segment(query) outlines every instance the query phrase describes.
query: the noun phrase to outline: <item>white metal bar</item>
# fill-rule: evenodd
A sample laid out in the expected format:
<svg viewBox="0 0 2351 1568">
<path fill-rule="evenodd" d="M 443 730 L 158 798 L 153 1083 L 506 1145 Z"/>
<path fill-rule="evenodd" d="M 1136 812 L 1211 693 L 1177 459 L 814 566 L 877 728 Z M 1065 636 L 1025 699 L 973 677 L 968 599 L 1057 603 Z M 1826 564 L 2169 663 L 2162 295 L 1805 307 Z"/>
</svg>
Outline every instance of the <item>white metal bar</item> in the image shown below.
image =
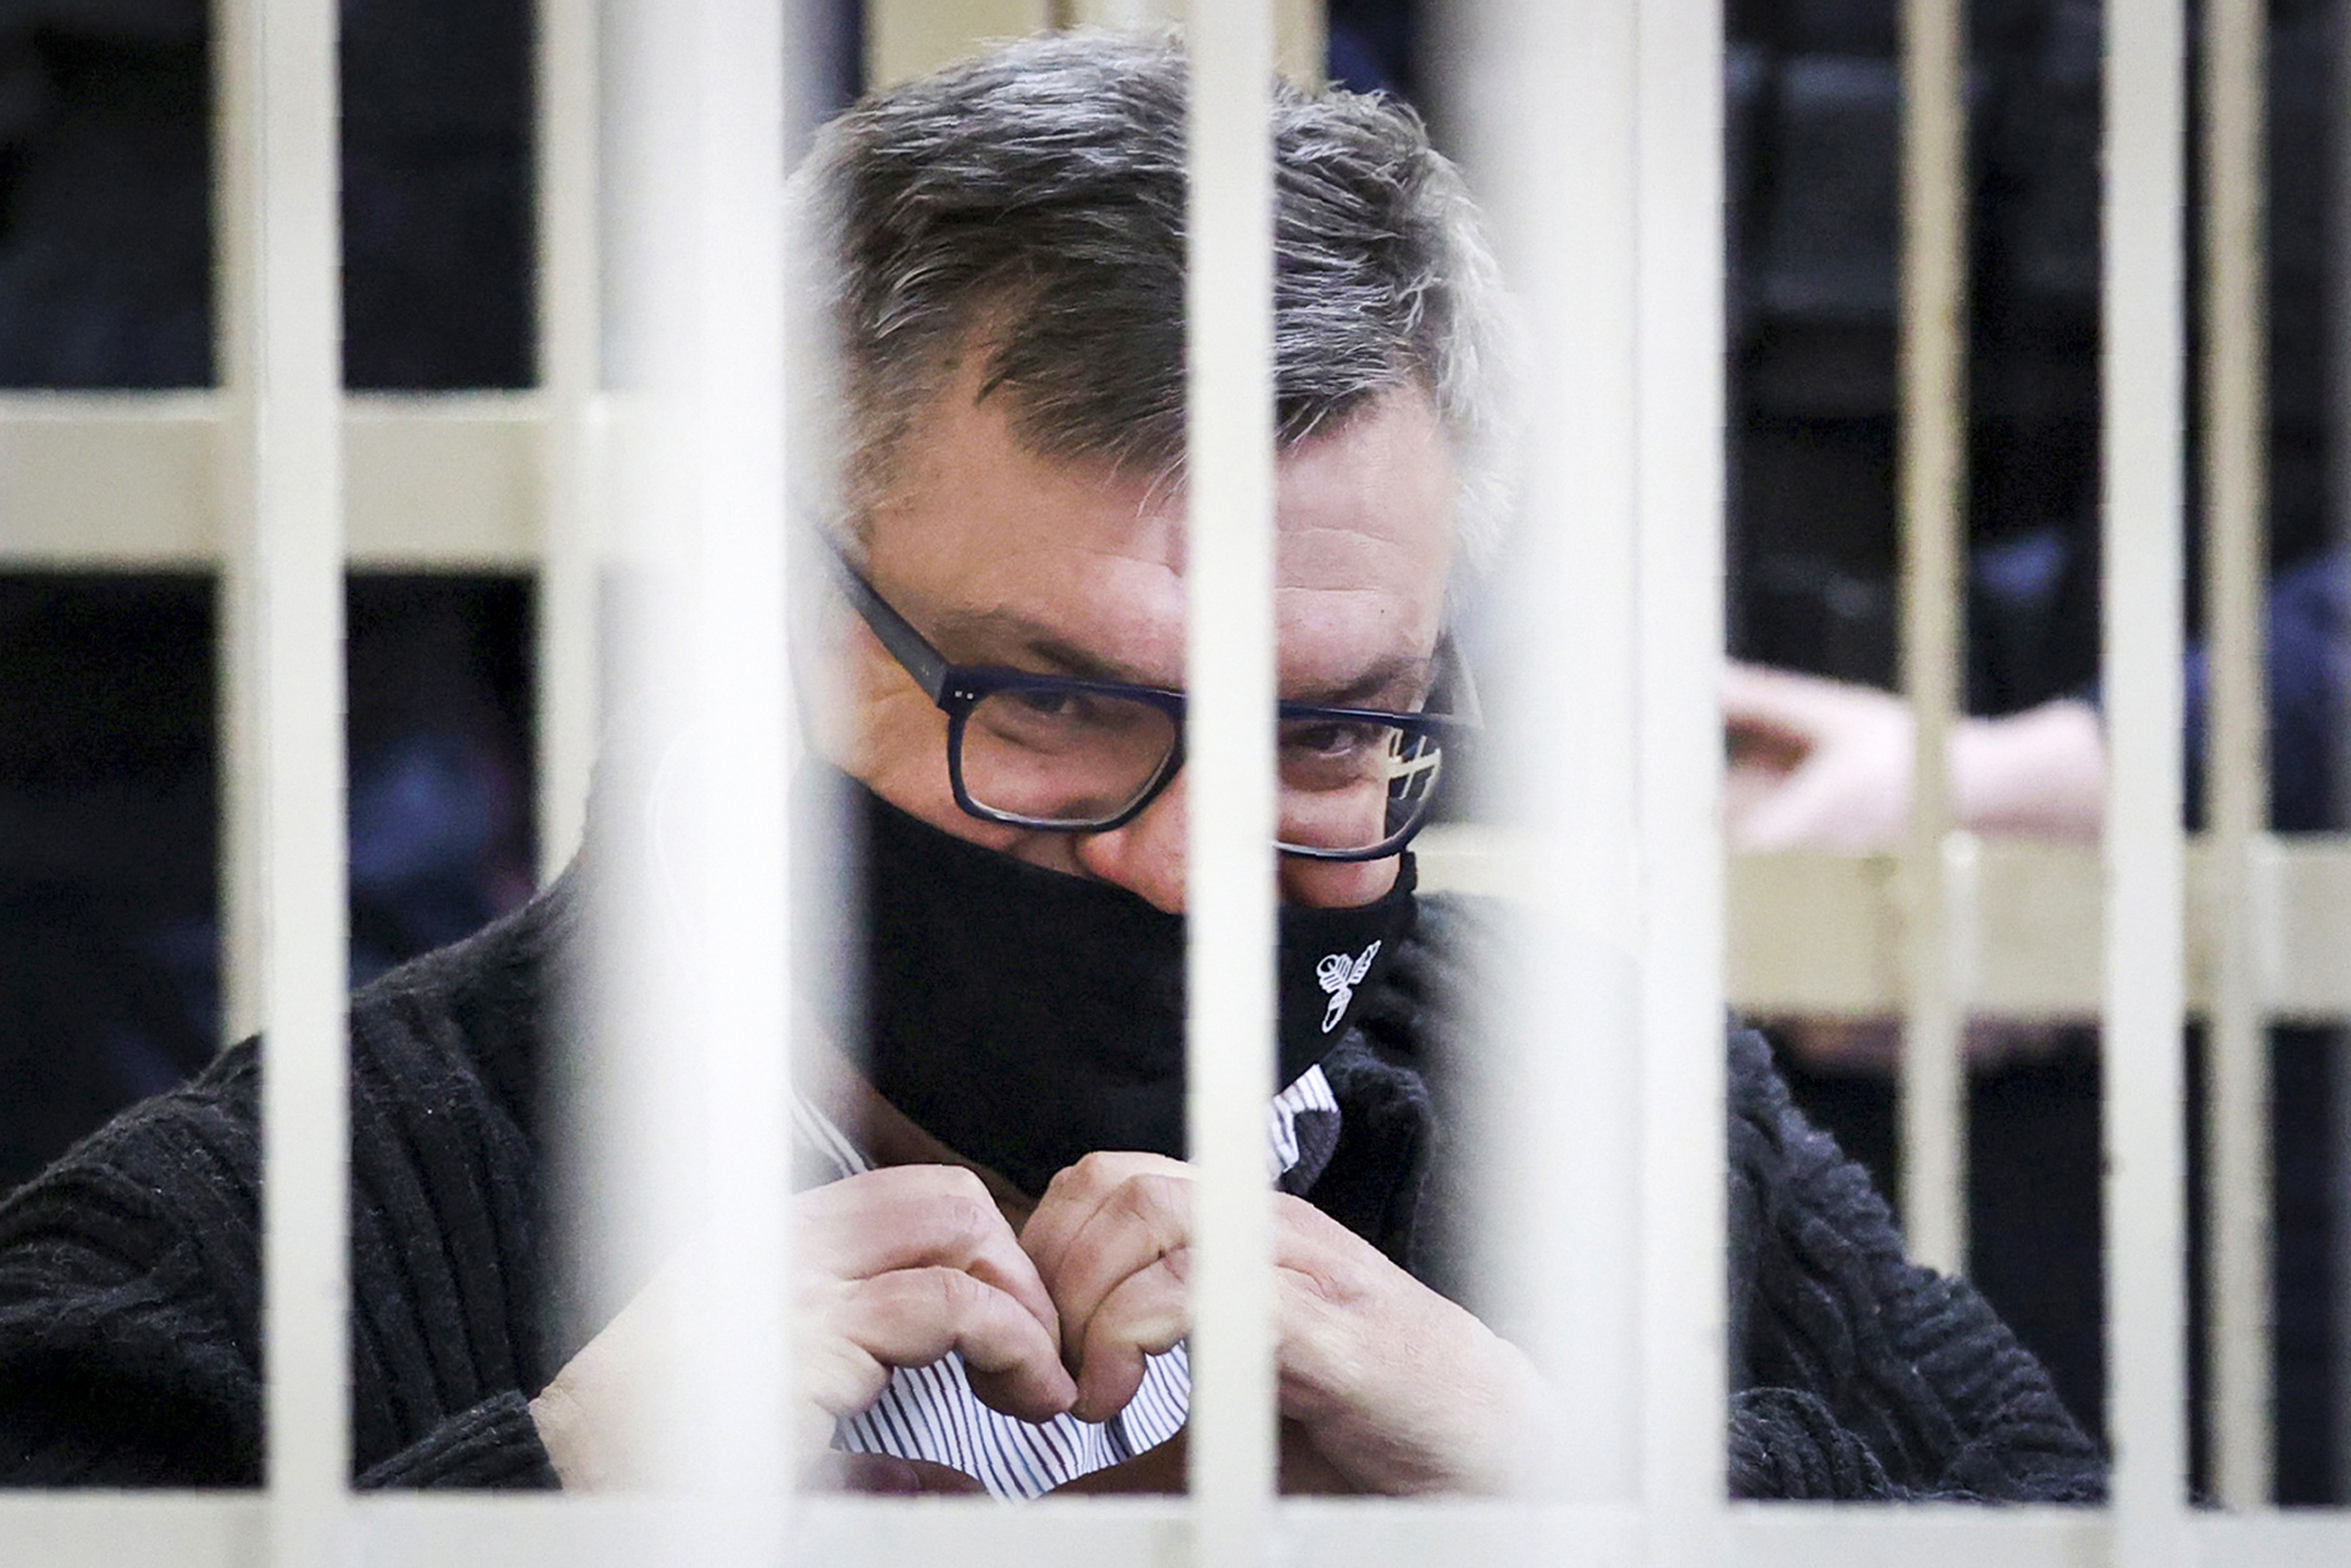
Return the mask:
<svg viewBox="0 0 2351 1568">
<path fill-rule="evenodd" d="M 1276 66 L 1283 76 L 1311 89 L 1325 82 L 1328 43 L 1327 7 L 1323 0 L 1273 0 Z"/>
<path fill-rule="evenodd" d="M 2336 5 L 2327 34 L 2331 47 L 2327 120 L 2329 162 L 2322 189 L 2326 193 L 2322 302 L 2326 327 L 2325 402 L 2327 423 L 2325 458 L 2329 500 L 2326 534 L 2339 548 L 2351 541 L 2351 5 Z M 2351 1365 L 2351 1037 L 2331 1040 L 2335 1087 L 2329 1143 L 2332 1164 L 2326 1180 L 2335 1216 L 2329 1239 L 2329 1260 L 2335 1288 L 2329 1333 L 2338 1366 Z M 2351 1431 L 2351 1376 L 2337 1377 L 2330 1416 L 2336 1432 Z M 2351 1443 L 2337 1443 L 2333 1479 L 2337 1498 L 2351 1498 Z M 2339 821 L 2351 806 L 2351 779 L 2338 775 L 2331 807 Z M 2331 717 L 2338 727 L 2350 717 L 2339 705 Z"/>
<path fill-rule="evenodd" d="M 2267 815 L 2262 618 L 2266 457 L 2263 84 L 2268 18 L 2261 0 L 2211 0 L 2205 15 L 2203 59 L 2205 616 L 2210 692 L 2204 770 L 2210 912 L 2215 915 L 2207 1033 L 2210 1242 L 2204 1253 L 2211 1395 L 2208 1420 L 2217 1493 L 2225 1506 L 2244 1511 L 2269 1503 L 2273 1467 L 2268 1070 L 2256 942 L 2252 855 Z"/>
<path fill-rule="evenodd" d="M 1637 8 L 1636 231 L 1640 854 L 1645 905 L 1641 927 L 1644 1482 L 1651 1563 L 1677 1565 L 1719 1561 L 1723 1549 L 1726 1376 L 1722 861 L 1719 808 L 1721 744 L 1717 691 L 1723 635 L 1724 403 L 1722 88 L 1720 13 L 1709 0 L 1640 0 Z"/>
<path fill-rule="evenodd" d="M 540 262 L 537 280 L 539 383 L 546 411 L 541 449 L 544 507 L 538 564 L 536 636 L 536 789 L 538 861 L 542 878 L 552 878 L 580 841 L 599 725 L 596 652 L 598 563 L 591 410 L 599 381 L 598 77 L 595 0 L 540 0 L 538 9 L 538 222 Z"/>
<path fill-rule="evenodd" d="M 213 570 L 234 538 L 225 520 L 244 515 L 246 429 L 229 392 L 0 394 L 0 568 L 40 570 Z M 357 394 L 342 401 L 344 528 L 349 561 L 356 568 L 488 571 L 530 570 L 540 558 L 544 402 L 537 392 L 477 392 L 427 394 Z"/>
<path fill-rule="evenodd" d="M 509 572 L 532 567 L 540 555 L 546 477 L 538 446 L 546 418 L 537 393 L 484 392 L 350 395 L 343 402 L 345 529 L 348 559 L 353 569 Z"/>
<path fill-rule="evenodd" d="M 80 1490 L 0 1492 L 0 1540 L 6 1540 L 10 1560 L 53 1568 L 251 1568 L 266 1559 L 269 1502 L 261 1493 L 187 1492 L 174 1493 Z"/>
<path fill-rule="evenodd" d="M 2104 680 L 2110 764 L 2105 825 L 2106 874 L 2105 1059 L 2109 1401 L 2116 1560 L 2137 1568 L 2186 1562 L 2183 1065 L 2183 850 L 2180 830 L 2184 462 L 2182 237 L 2184 93 L 2183 17 L 2179 0 L 2147 0 L 2106 13 L 2103 315 Z"/>
<path fill-rule="evenodd" d="M 1888 1019 L 1904 1001 L 1896 858 L 1795 852 L 1736 855 L 1729 861 L 1729 998 L 1748 1016 Z M 1971 865 L 1975 894 L 1952 900 L 1954 957 L 1965 967 L 1977 1016 L 2012 1020 L 2088 1021 L 2096 1019 L 2103 997 L 2104 912 L 2101 855 L 2093 848 L 2023 840 L 1993 839 L 1954 842 L 1949 868 Z M 2340 956 L 2351 945 L 2351 834 L 2298 834 L 2255 841 L 2249 880 L 2252 956 L 2262 1015 L 2278 1022 L 2321 1023 L 2351 1019 L 2351 977 Z M 1533 899 L 1541 893 L 1534 840 L 1496 824 L 1435 827 L 1416 842 L 1424 890 Z M 2192 1015 L 2208 1013 L 2213 1002 L 2214 949 L 2222 915 L 2210 897 L 2206 844 L 2189 845 L 2186 879 L 2189 972 L 2186 1003 Z"/>
<path fill-rule="evenodd" d="M 2001 1568 L 2085 1568 L 2105 1560 L 2111 1540 L 2107 1519 L 2099 1511 L 2049 1508 L 1989 1508 L 1960 1504 L 1908 1505 L 1894 1509 L 1859 1508 L 1817 1509 L 1745 1502 L 1730 1510 L 1740 1568 L 1807 1568 L 1824 1563 L 1870 1563 L 1873 1568 L 1960 1568 L 1967 1564 L 1996 1563 Z"/>
<path fill-rule="evenodd" d="M 1055 7 L 1051 0 L 867 0 L 864 11 L 865 63 L 868 84 L 876 89 L 893 86 L 972 53 L 982 40 L 1018 37 L 1042 30 L 1050 24 Z"/>
<path fill-rule="evenodd" d="M 341 1559 L 349 1470 L 346 1298 L 347 1087 L 340 411 L 336 12 L 328 0 L 235 0 L 223 9 L 220 51 L 223 374 L 242 431 L 244 494 L 235 498 L 225 627 L 230 718 L 223 757 L 231 811 L 227 964 L 231 1019 L 265 1028 L 263 1098 L 265 1409 L 267 1437 L 267 1558 L 287 1568 Z"/>
<path fill-rule="evenodd" d="M 1174 1498 L 1061 1498 L 1042 1508 L 1011 1509 L 982 1500 L 939 1499 L 911 1506 L 884 1499 L 810 1498 L 797 1510 L 793 1560 L 822 1563 L 862 1562 L 953 1563 L 957 1568 L 1087 1568 L 1181 1561 L 1189 1542 L 1192 1510 Z M 1535 1507 L 1491 1502 L 1301 1498 L 1285 1502 L 1278 1515 L 1279 1551 L 1288 1563 L 1396 1564 L 1516 1559 L 1570 1568 L 1624 1564 L 1638 1553 L 1639 1517 L 1630 1507 Z M 416 1496 L 368 1499 L 361 1504 L 367 1564 L 446 1563 L 451 1553 L 517 1567 L 653 1561 L 661 1542 L 659 1512 L 632 1499 L 602 1497 L 579 1500 Z"/>
<path fill-rule="evenodd" d="M 213 538 L 227 532 L 233 546 L 220 550 L 217 608 L 219 724 L 216 758 L 220 814 L 219 856 L 221 1043 L 225 1046 L 256 1031 L 262 1020 L 263 876 L 263 772 L 256 765 L 265 742 L 259 727 L 260 616 L 255 491 L 261 234 L 259 0 L 239 0 L 215 12 L 213 217 L 216 256 L 214 308 L 216 374 L 225 403 L 214 412 L 226 430 L 225 452 L 213 457 L 205 484 L 191 485 L 186 501 L 198 497 Z M 58 487 L 66 495 L 89 495 L 90 468 L 70 462 Z M 220 528 L 215 517 L 238 519 L 234 532 Z M 27 433 L 54 434 L 30 424 Z"/>
<path fill-rule="evenodd" d="M 1095 1568 L 1109 1563 L 1173 1562 L 1183 1553 L 1187 1510 L 1176 1499 L 1069 1499 L 1038 1510 L 944 1500 L 914 1507 L 881 1500 L 826 1498 L 804 1503 L 796 1561 L 951 1562 L 963 1568 Z M 1761 1568 L 1846 1562 L 1922 1568 L 1996 1563 L 2006 1568 L 2078 1568 L 2111 1558 L 2112 1519 L 2101 1510 L 1929 1505 L 1890 1509 L 1736 1504 L 1727 1511 L 1730 1560 Z M 455 1561 L 587 1568 L 661 1561 L 660 1514 L 642 1498 L 413 1494 L 363 1497 L 353 1507 L 360 1561 L 371 1568 L 434 1568 Z M 1521 1504 L 1300 1499 L 1285 1504 L 1279 1518 L 1289 1561 L 1366 1565 L 1506 1560 L 1533 1544 L 1562 1568 L 1635 1561 L 1639 1515 L 1616 1508 L 1536 1508 Z M 14 1558 L 55 1568 L 237 1568 L 257 1560 L 265 1504 L 253 1496 L 98 1493 L 0 1495 L 0 1528 Z M 2195 1563 L 2210 1568 L 2332 1568 L 2351 1557 L 2351 1517 L 2326 1510 L 2246 1515 L 2199 1514 L 2188 1525 Z"/>
<path fill-rule="evenodd" d="M 216 557 L 222 513 L 241 513 L 241 476 L 224 478 L 221 456 L 225 393 L 199 392 L 134 393 L 0 393 L 0 559 L 10 568 L 102 569 Z M 225 380 L 232 355 L 228 292 L 225 279 L 220 316 Z"/>
<path fill-rule="evenodd" d="M 1966 1000 L 1955 988 L 1944 843 L 1953 823 L 1948 747 L 1961 695 L 1961 542 L 1965 509 L 1966 423 L 1963 329 L 1966 250 L 1962 30 L 1959 0 L 1905 0 L 1903 28 L 1900 474 L 1903 678 L 1913 720 L 1911 807 L 1904 864 L 1907 1001 L 1899 1082 L 1900 1157 L 1906 1242 L 1914 1259 L 1950 1274 L 1964 1271 L 1967 1254 L 1966 1083 L 1961 1053 Z"/>
<path fill-rule="evenodd" d="M 664 1560 L 726 1565 L 775 1563 L 785 1549 L 790 1492 L 789 1000 L 785 763 L 791 735 L 786 655 L 782 184 L 786 8 L 768 0 L 633 0 L 609 7 L 611 56 L 630 68 L 610 102 L 609 150 L 615 185 L 604 213 L 635 265 L 617 271 L 616 331 L 637 349 L 627 377 L 634 409 L 629 507 L 647 595 L 629 674 L 666 744 L 653 774 L 654 805 L 615 821 L 646 825 L 653 859 L 653 895 L 622 938 L 659 957 L 650 1006 L 619 1021 L 627 1091 L 654 1086 L 634 1112 L 648 1124 L 592 1130 L 582 1164 L 638 1154 L 639 1214 L 658 1215 L 652 1262 L 667 1260 L 677 1304 L 651 1430 Z"/>
<path fill-rule="evenodd" d="M 1191 10 L 1186 259 L 1189 649 L 1188 653 L 1187 1128 L 1197 1180 L 1190 1454 L 1195 1560 L 1206 1568 L 1243 1568 L 1266 1562 L 1271 1543 L 1274 1441 L 1272 1216 L 1263 1169 L 1262 1107 L 1270 1089 L 1274 1009 L 1273 765 L 1273 523 L 1271 25 L 1258 0 L 1199 0 Z"/>
<path fill-rule="evenodd" d="M 732 1539 L 745 1564 L 770 1563 L 786 1536 L 790 1420 L 788 1051 L 790 988 L 786 764 L 792 736 L 787 635 L 783 212 L 786 48 L 800 7 L 770 0 L 663 0 L 662 12 L 692 30 L 692 76 L 676 83 L 697 117 L 694 151 L 693 347 L 696 359 L 691 463 L 701 482 L 699 715 L 708 733 L 726 733 L 725 761 L 704 779 L 716 833 L 701 842 L 710 907 L 702 991 L 712 1003 L 707 1096 L 710 1227 L 726 1243 L 712 1253 L 712 1333 L 700 1341 L 695 1385 L 717 1403 L 701 1434 L 708 1482 L 734 1517 Z"/>
<path fill-rule="evenodd" d="M 1629 1503 L 1639 1496 L 1641 1324 L 1638 1193 L 1624 1179 L 1641 1159 L 1637 996 L 1628 933 L 1638 929 L 1635 435 L 1635 15 L 1609 0 L 1456 10 L 1431 57 L 1448 63 L 1439 101 L 1454 110 L 1447 140 L 1462 153 L 1523 308 L 1528 367 L 1520 418 L 1534 432 L 1505 555 L 1479 612 L 1510 653 L 1486 695 L 1500 788 L 1492 808 L 1507 826 L 1435 828 L 1416 842 L 1422 888 L 1507 892 L 1523 900 L 1527 962 L 1486 977 L 1503 998 L 1481 1012 L 1476 1121 L 1459 1137 L 1488 1164 L 1479 1218 L 1489 1274 L 1479 1288 L 1573 1414 L 1533 1457 L 1527 1490 L 1538 1497 Z M 1509 882 L 1463 888 L 1453 851 L 1466 842 Z"/>
<path fill-rule="evenodd" d="M 2351 544 L 2351 4 L 2334 6 L 2328 124 L 2331 165 L 2325 175 L 2327 225 L 2324 250 L 2324 318 L 2327 322 L 2325 402 L 2327 426 L 2326 464 L 2331 502 L 2327 533 L 2339 549 Z M 2335 1057 L 2335 1087 L 2328 1186 L 2336 1217 L 2330 1239 L 2335 1301 L 2330 1328 L 2337 1366 L 2351 1366 L 2351 1038 L 2338 1037 L 2328 1045 Z M 2331 1416 L 2337 1432 L 2351 1432 L 2351 1376 L 2338 1376 Z M 2337 1443 L 2334 1479 L 2336 1497 L 2351 1499 L 2351 1443 Z M 2351 779 L 2338 774 L 2332 808 L 2338 821 L 2351 817 Z M 2341 706 L 2329 716 L 2339 727 L 2351 719 Z"/>
<path fill-rule="evenodd" d="M 1273 18 L 1275 62 L 1280 74 L 1311 89 L 1324 82 L 1328 37 L 1326 9 L 1323 0 L 1270 0 Z M 1188 11 L 1186 0 L 1055 0 L 1048 8 L 1053 26 L 1103 26 L 1155 33 L 1182 26 Z"/>
</svg>

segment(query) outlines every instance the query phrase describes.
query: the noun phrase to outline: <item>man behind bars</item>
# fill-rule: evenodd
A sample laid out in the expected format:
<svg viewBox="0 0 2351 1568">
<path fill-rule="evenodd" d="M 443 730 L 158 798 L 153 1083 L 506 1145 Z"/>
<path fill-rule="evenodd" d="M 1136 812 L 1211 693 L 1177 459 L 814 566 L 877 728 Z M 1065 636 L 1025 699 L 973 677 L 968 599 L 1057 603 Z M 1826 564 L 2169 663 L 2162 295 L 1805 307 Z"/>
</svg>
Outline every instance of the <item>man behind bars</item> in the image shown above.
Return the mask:
<svg viewBox="0 0 2351 1568">
<path fill-rule="evenodd" d="M 867 99 L 826 131 L 801 182 L 831 277 L 815 283 L 841 364 L 831 587 L 846 624 L 843 715 L 820 743 L 849 798 L 861 863 L 863 1051 L 799 1105 L 802 1373 L 849 1484 L 1039 1492 L 1180 1484 L 1189 1212 L 1182 1145 L 1185 615 L 1183 59 L 1155 45 L 1071 37 L 1029 42 Z M 1407 845 L 1465 721 L 1444 620 L 1459 582 L 1492 565 L 1502 489 L 1499 290 L 1468 201 L 1410 113 L 1374 99 L 1282 90 L 1277 108 L 1280 1092 L 1271 1105 L 1285 1485 L 1374 1492 L 1494 1491 L 1509 1486 L 1541 1419 L 1563 1420 L 1533 1365 L 1454 1301 L 1443 1066 L 1476 921 L 1447 899 L 1416 900 Z M 354 1469 L 363 1486 L 592 1486 L 623 1473 L 617 1437 L 662 1325 L 657 1289 L 588 1334 L 555 1331 L 539 1103 L 595 851 L 518 915 L 371 985 L 352 1004 Z M 1730 1477 L 1742 1496 L 2086 1499 L 2101 1488 L 2098 1459 L 2035 1365 L 1971 1290 L 1910 1266 L 1866 1179 L 1792 1111 L 1754 1036 L 1730 1040 Z M 19 1484 L 250 1484 L 262 1467 L 256 1050 L 248 1041 L 187 1087 L 126 1113 L 0 1207 L 0 1476 Z"/>
</svg>

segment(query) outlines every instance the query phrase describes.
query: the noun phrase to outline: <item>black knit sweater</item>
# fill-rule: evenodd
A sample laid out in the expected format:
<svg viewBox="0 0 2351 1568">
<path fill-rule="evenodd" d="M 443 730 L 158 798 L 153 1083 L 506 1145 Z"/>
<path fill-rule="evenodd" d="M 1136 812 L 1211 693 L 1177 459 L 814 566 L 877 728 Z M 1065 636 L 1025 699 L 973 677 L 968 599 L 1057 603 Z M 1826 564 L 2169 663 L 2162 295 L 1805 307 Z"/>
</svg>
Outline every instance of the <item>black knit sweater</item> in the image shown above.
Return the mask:
<svg viewBox="0 0 2351 1568">
<path fill-rule="evenodd" d="M 362 1487 L 550 1487 L 556 1480 L 527 1406 L 573 1347 L 548 1324 L 552 1260 L 538 1135 L 544 1026 L 578 937 L 577 894 L 569 878 L 514 917 L 371 985 L 352 1002 L 352 1345 L 354 1476 Z M 2032 1361 L 1970 1289 L 1909 1266 L 1866 1176 L 1800 1118 L 1753 1035 L 1730 1042 L 1730 1480 L 1740 1496 L 2088 1500 L 2103 1484 L 2097 1457 Z M 126 1113 L 0 1206 L 0 1485 L 221 1486 L 255 1483 L 262 1461 L 256 1051 L 235 1047 L 190 1085 Z M 1340 1147 L 1310 1197 L 1440 1287 L 1447 1283 L 1442 1003 L 1482 921 L 1433 898 L 1365 1027 L 1327 1066 L 1343 1111 Z"/>
</svg>

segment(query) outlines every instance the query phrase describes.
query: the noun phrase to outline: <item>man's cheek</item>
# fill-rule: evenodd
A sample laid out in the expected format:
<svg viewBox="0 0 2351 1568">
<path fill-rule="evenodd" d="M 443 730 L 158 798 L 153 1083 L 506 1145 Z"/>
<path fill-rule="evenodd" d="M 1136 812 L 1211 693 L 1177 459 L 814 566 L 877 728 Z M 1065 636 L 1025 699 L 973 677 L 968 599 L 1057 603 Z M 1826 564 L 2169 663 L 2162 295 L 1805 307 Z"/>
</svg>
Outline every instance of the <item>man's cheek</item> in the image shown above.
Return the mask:
<svg viewBox="0 0 2351 1568">
<path fill-rule="evenodd" d="M 980 826 L 956 807 L 946 764 L 947 716 L 917 691 L 859 692 L 851 714 L 849 755 L 838 759 L 843 768 L 895 807 L 935 826 L 966 836 L 965 825 Z"/>
</svg>

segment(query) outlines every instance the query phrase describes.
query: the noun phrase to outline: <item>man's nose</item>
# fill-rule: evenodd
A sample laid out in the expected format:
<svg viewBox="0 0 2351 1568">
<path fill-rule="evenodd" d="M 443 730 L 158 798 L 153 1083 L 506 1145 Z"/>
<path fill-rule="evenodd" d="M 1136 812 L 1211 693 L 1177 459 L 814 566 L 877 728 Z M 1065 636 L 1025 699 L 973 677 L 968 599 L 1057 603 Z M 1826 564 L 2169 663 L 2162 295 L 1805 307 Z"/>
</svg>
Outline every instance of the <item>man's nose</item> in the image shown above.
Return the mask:
<svg viewBox="0 0 2351 1568">
<path fill-rule="evenodd" d="M 1136 818 L 1118 829 L 1077 836 L 1075 852 L 1087 873 L 1123 887 L 1165 912 L 1179 914 L 1185 909 L 1187 816 L 1186 776 L 1180 772 Z"/>
</svg>

